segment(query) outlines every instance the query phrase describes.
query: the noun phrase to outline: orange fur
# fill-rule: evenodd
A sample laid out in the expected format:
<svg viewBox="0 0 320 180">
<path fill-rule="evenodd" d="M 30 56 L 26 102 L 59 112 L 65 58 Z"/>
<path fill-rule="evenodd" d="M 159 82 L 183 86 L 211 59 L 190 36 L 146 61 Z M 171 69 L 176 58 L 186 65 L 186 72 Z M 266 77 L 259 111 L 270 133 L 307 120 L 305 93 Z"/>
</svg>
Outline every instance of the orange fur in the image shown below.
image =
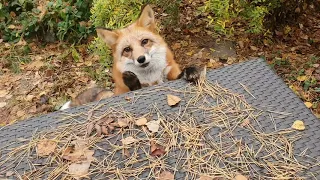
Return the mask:
<svg viewBox="0 0 320 180">
<path fill-rule="evenodd" d="M 64 104 L 61 109 L 65 109 L 71 107 L 80 105 L 99 100 L 113 95 L 119 95 L 130 91 L 130 89 L 125 83 L 123 75 L 124 72 L 131 72 L 131 76 L 133 73 L 139 81 L 135 79 L 129 79 L 132 77 L 127 73 L 126 78 L 127 76 L 126 82 L 135 85 L 140 83 L 140 86 L 131 89 L 135 89 L 155 85 L 161 83 L 166 80 L 174 80 L 178 78 L 182 71 L 174 59 L 174 55 L 162 37 L 157 32 L 154 17 L 154 13 L 150 6 L 145 6 L 142 11 L 137 21 L 125 28 L 114 30 L 109 30 L 102 28 L 97 28 L 97 34 L 112 50 L 113 61 L 112 76 L 115 83 L 115 88 L 113 93 L 107 90 L 103 90 L 102 88 L 90 88 L 80 94 L 74 99 Z M 138 60 L 141 55 L 145 57 L 146 66 L 144 66 Z M 131 51 L 125 51 L 128 47 Z M 144 40 L 148 40 L 143 45 Z"/>
<path fill-rule="evenodd" d="M 121 47 L 127 42 L 130 42 L 134 49 L 131 53 L 125 53 L 125 57 L 133 59 L 137 59 L 140 55 L 151 49 L 152 45 L 141 47 L 139 43 L 140 41 L 135 42 L 139 37 L 145 34 L 150 36 L 155 39 L 158 45 L 166 49 L 165 59 L 167 66 L 165 67 L 170 67 L 170 70 L 166 73 L 167 80 L 175 80 L 181 72 L 181 70 L 179 66 L 174 59 L 174 55 L 167 45 L 163 38 L 156 32 L 156 27 L 154 17 L 154 13 L 150 6 L 145 6 L 141 13 L 141 14 L 137 21 L 125 28 L 112 31 L 104 29 L 97 29 L 98 36 L 102 38 L 108 46 L 112 49 L 113 61 L 114 62 L 112 75 L 115 83 L 115 87 L 114 91 L 115 95 L 123 94 L 131 90 L 124 84 L 122 73 L 124 68 L 123 57 L 118 54 L 125 47 Z M 144 83 L 143 82 L 140 84 L 147 84 L 152 85 L 160 83 L 159 80 L 152 80 L 152 82 Z"/>
</svg>

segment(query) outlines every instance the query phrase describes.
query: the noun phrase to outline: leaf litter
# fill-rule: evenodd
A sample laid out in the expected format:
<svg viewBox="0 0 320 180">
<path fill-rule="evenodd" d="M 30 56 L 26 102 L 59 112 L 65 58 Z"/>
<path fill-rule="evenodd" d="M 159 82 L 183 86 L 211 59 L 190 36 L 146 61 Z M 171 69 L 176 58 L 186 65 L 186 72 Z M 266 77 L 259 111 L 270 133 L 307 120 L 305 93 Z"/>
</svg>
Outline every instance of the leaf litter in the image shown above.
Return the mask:
<svg viewBox="0 0 320 180">
<path fill-rule="evenodd" d="M 304 154 L 295 154 L 295 142 L 303 137 L 302 132 L 291 128 L 287 129 L 268 131 L 262 129 L 259 121 L 274 121 L 267 116 L 261 116 L 269 113 L 254 107 L 247 103 L 242 95 L 235 94 L 217 84 L 210 83 L 204 79 L 196 86 L 189 86 L 183 90 L 166 89 L 159 87 L 158 91 L 166 91 L 179 92 L 189 97 L 185 107 L 179 107 L 177 112 L 164 114 L 155 104 L 146 115 L 136 115 L 124 110 L 121 105 L 103 110 L 99 109 L 105 104 L 98 105 L 91 110 L 90 118 L 82 113 L 65 115 L 62 121 L 68 121 L 67 124 L 59 126 L 53 130 L 38 132 L 28 141 L 23 141 L 23 145 L 11 149 L 1 148 L 1 154 L 7 154 L 0 157 L 0 166 L 9 163 L 2 171 L 7 172 L 27 159 L 29 166 L 25 173 L 19 176 L 28 179 L 49 179 L 93 177 L 97 179 L 124 179 L 140 177 L 147 172 L 149 179 L 174 179 L 176 174 L 181 172 L 192 179 L 264 179 L 268 178 L 275 179 L 303 179 L 305 172 L 312 176 L 311 167 L 319 167 L 319 160 Z M 38 144 L 46 139 L 57 143 L 55 148 L 45 153 L 50 155 L 41 158 L 49 162 L 37 167 L 33 154 Z M 144 122 L 146 126 L 128 122 L 125 127 L 118 124 L 120 119 L 137 119 Z M 104 126 L 109 133 L 97 133 L 94 126 L 100 126 L 101 132 Z M 74 120 L 82 117 L 84 121 Z M 145 117 L 151 118 L 147 123 Z M 96 153 L 101 155 L 95 158 Z M 258 171 L 259 167 L 264 171 Z M 286 114 L 279 112 L 282 116 Z M 239 134 L 240 129 L 243 134 Z M 48 173 L 47 169 L 52 169 Z"/>
</svg>

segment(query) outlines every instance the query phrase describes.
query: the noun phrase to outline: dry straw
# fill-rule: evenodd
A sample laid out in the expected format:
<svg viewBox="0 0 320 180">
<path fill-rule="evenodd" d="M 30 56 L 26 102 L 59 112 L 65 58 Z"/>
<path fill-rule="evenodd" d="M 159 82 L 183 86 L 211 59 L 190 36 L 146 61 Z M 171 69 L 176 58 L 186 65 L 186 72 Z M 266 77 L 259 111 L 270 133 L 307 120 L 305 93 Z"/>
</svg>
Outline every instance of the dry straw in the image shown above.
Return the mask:
<svg viewBox="0 0 320 180">
<path fill-rule="evenodd" d="M 149 120 L 160 120 L 160 127 L 157 133 L 151 133 L 146 126 L 136 126 L 134 122 L 139 118 L 130 112 L 126 112 L 121 106 L 110 108 L 106 111 L 100 110 L 105 104 L 100 104 L 96 106 L 87 113 L 72 114 L 64 116 L 64 121 L 70 122 L 51 131 L 37 133 L 22 145 L 11 149 L 5 148 L 0 149 L 2 155 L 0 164 L 2 173 L 12 171 L 17 179 L 72 179 L 72 175 L 68 172 L 68 168 L 72 162 L 63 159 L 63 153 L 70 145 L 72 141 L 81 138 L 86 140 L 88 149 L 94 150 L 97 158 L 92 162 L 89 171 L 85 176 L 94 179 L 140 179 L 144 176 L 148 179 L 159 178 L 160 172 L 169 171 L 177 177 L 183 174 L 183 179 L 197 179 L 201 177 L 206 177 L 228 179 L 233 179 L 237 174 L 241 174 L 252 179 L 303 179 L 307 176 L 314 176 L 309 170 L 313 167 L 319 167 L 319 162 L 316 158 L 307 156 L 305 151 L 300 154 L 296 154 L 294 143 L 304 136 L 300 133 L 291 129 L 278 129 L 275 125 L 273 116 L 274 112 L 264 111 L 253 107 L 245 101 L 244 96 L 232 92 L 216 83 L 211 83 L 202 77 L 196 86 L 188 86 L 182 89 L 157 88 L 148 94 L 135 93 L 130 103 L 135 103 L 139 97 L 148 96 L 157 91 L 164 91 L 168 93 L 177 93 L 184 96 L 185 106 L 178 107 L 176 112 L 169 114 L 164 114 L 156 105 L 144 116 Z M 36 146 L 42 139 L 50 139 L 58 143 L 55 151 L 45 158 L 36 156 Z M 154 157 L 150 151 L 151 140 L 163 148 L 164 152 L 160 157 Z M 109 127 L 109 134 L 105 135 L 94 128 L 88 131 L 88 127 L 95 125 Z M 270 121 L 274 130 L 265 131 L 258 121 Z M 24 173 L 16 171 L 21 163 L 28 164 L 28 169 Z M 122 144 L 121 140 L 127 137 L 133 137 L 136 141 L 129 144 Z M 125 118 L 128 126 L 122 127 L 117 127 L 117 120 Z M 76 120 L 80 117 L 87 119 L 84 123 Z M 245 86 L 241 84 L 250 95 L 254 97 Z M 282 115 L 288 115 L 286 113 L 277 112 Z M 110 126 L 110 118 L 114 124 Z"/>
</svg>

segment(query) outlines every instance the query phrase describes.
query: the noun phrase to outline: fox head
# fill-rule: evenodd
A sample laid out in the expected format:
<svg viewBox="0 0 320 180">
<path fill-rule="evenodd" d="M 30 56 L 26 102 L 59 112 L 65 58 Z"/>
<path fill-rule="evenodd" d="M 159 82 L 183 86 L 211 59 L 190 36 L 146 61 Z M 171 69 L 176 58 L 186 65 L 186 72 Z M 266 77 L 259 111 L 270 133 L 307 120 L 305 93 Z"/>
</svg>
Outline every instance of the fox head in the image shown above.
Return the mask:
<svg viewBox="0 0 320 180">
<path fill-rule="evenodd" d="M 148 5 L 143 8 L 139 17 L 135 22 L 128 26 L 124 28 L 115 30 L 110 30 L 102 28 L 97 28 L 97 34 L 112 50 L 114 62 L 118 69 L 122 72 L 130 70 L 134 71 L 145 71 L 149 69 L 153 69 L 160 64 L 164 64 L 166 60 L 167 45 L 161 36 L 157 33 L 154 15 L 154 12 L 151 7 Z"/>
</svg>

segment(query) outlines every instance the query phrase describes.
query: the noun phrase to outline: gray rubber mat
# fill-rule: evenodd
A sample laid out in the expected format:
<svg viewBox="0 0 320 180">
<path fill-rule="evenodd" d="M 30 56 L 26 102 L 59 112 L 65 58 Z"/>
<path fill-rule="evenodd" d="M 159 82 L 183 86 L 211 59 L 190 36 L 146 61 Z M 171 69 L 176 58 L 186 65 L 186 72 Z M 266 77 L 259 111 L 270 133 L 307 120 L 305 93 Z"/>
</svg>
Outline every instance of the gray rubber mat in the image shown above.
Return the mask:
<svg viewBox="0 0 320 180">
<path fill-rule="evenodd" d="M 248 103 L 255 107 L 266 109 L 270 112 L 286 112 L 292 114 L 279 118 L 274 118 L 275 123 L 269 121 L 261 122 L 260 127 L 266 132 L 270 132 L 274 130 L 274 125 L 279 129 L 283 129 L 290 128 L 294 120 L 303 120 L 307 129 L 303 133 L 303 137 L 295 142 L 295 154 L 303 153 L 316 158 L 315 162 L 320 161 L 320 122 L 304 104 L 271 69 L 262 59 L 256 59 L 207 72 L 207 79 L 213 82 L 217 82 L 222 86 L 236 93 L 244 95 Z M 1 129 L 0 134 L 0 148 L 7 148 L 16 147 L 25 143 L 20 139 L 28 139 L 36 132 L 47 130 L 52 130 L 68 122 L 69 121 L 59 121 L 67 114 L 79 114 L 79 112 L 88 112 L 92 106 L 96 106 L 96 102 L 85 106 L 76 107 L 65 111 L 60 111 L 23 121 Z M 166 91 L 158 91 L 153 93 L 149 93 L 148 96 L 142 96 L 136 100 L 135 104 L 127 103 L 125 97 L 133 96 L 133 92 L 104 100 L 99 103 L 108 104 L 100 108 L 101 113 L 111 107 L 123 103 L 123 108 L 127 111 L 134 113 L 138 116 L 148 113 L 155 103 L 162 113 L 167 114 L 178 111 L 180 107 L 168 107 L 166 100 Z M 18 172 L 22 174 L 27 171 L 29 167 L 27 161 L 20 163 L 13 164 L 7 163 L 0 167 L 0 172 L 4 173 L 13 168 Z M 307 171 L 305 175 L 308 179 L 313 179 L 320 178 L 320 171 L 319 166 L 315 166 Z M 187 84 L 183 79 L 162 84 L 161 86 L 179 89 Z M 184 179 L 186 175 L 182 172 L 175 172 L 175 179 Z M 155 86 L 137 91 L 141 94 L 148 92 L 160 86 Z M 240 83 L 246 85 L 255 98 L 247 93 Z M 103 158 L 103 152 L 96 151 L 95 156 L 99 159 Z M 86 116 L 79 116 L 77 121 L 86 121 Z M 240 130 L 237 134 L 240 136 L 245 136 L 246 132 Z M 142 179 L 146 177 L 149 172 L 146 172 L 137 179 Z M 205 123 L 205 120 L 200 117 L 196 120 L 200 123 Z M 0 162 L 6 157 L 6 151 L 1 156 Z M 246 139 L 246 143 L 250 143 L 255 144 L 250 139 Z M 271 114 L 262 115 L 260 118 L 265 118 Z M 173 158 L 167 163 L 176 163 Z M 103 147 L 103 141 L 99 144 Z M 307 173 L 311 171 L 313 175 Z M 96 176 L 91 179 L 99 178 Z M 182 102 L 181 106 L 185 105 Z"/>
</svg>

